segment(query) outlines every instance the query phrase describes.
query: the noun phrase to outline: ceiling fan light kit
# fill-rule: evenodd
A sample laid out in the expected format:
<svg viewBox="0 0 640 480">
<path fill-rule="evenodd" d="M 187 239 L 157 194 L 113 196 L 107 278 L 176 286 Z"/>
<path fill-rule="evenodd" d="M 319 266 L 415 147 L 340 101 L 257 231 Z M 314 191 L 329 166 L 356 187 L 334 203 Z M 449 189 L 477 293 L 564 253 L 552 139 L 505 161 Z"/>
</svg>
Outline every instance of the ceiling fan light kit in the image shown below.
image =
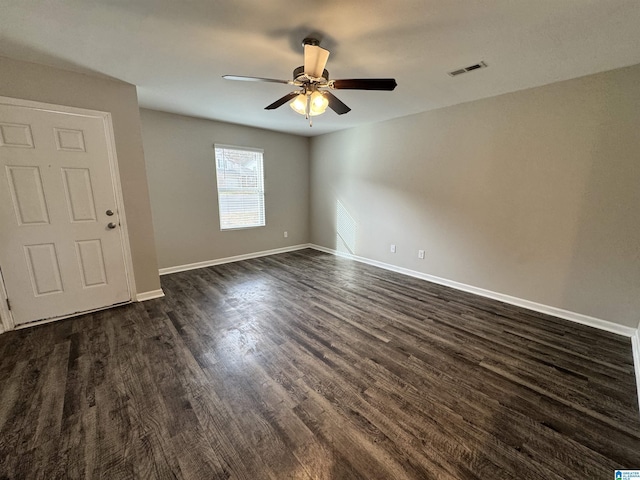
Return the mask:
<svg viewBox="0 0 640 480">
<path fill-rule="evenodd" d="M 391 91 L 398 85 L 393 78 L 329 80 L 329 73 L 325 68 L 330 52 L 320 47 L 317 39 L 306 37 L 303 41 L 304 55 L 304 65 L 293 70 L 293 81 L 281 80 L 257 77 L 249 77 L 230 75 L 222 76 L 226 79 L 234 80 L 279 83 L 291 85 L 302 88 L 282 97 L 266 107 L 267 110 L 273 110 L 289 102 L 290 107 L 297 113 L 305 116 L 309 121 L 310 126 L 312 126 L 311 117 L 320 115 L 330 108 L 339 115 L 347 114 L 351 109 L 328 90 L 320 89 L 349 89 Z"/>
<path fill-rule="evenodd" d="M 298 94 L 289 105 L 295 112 L 305 116 L 306 118 L 319 115 L 325 112 L 329 104 L 328 100 L 322 92 L 315 90 L 317 91 L 302 93 Z"/>
</svg>

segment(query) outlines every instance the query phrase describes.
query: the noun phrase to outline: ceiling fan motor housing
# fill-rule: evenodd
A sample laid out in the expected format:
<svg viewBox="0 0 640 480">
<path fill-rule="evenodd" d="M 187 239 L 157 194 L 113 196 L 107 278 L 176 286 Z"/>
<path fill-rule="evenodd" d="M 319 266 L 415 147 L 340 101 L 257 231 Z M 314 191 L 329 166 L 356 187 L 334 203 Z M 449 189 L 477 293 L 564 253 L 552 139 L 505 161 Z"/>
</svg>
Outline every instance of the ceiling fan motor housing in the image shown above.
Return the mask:
<svg viewBox="0 0 640 480">
<path fill-rule="evenodd" d="M 293 70 L 293 81 L 299 81 L 303 83 L 311 83 L 308 78 L 304 73 L 304 66 L 300 66 Z M 328 70 L 324 69 L 322 74 L 322 78 L 326 83 L 329 79 L 329 74 Z"/>
</svg>

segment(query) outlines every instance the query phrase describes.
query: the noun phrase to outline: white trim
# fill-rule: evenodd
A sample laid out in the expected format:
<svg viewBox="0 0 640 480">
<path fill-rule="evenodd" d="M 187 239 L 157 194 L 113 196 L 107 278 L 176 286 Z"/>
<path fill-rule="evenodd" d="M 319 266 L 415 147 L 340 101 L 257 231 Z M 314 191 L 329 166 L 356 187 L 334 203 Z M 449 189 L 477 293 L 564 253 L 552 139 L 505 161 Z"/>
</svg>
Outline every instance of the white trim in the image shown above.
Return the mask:
<svg viewBox="0 0 640 480">
<path fill-rule="evenodd" d="M 11 312 L 8 307 L 7 301 L 8 297 L 7 293 L 5 289 L 4 280 L 0 269 L 0 334 L 14 329 L 14 321 Z"/>
<path fill-rule="evenodd" d="M 116 150 L 115 135 L 113 129 L 111 113 L 107 112 L 47 103 L 2 96 L 0 96 L 0 104 L 23 107 L 35 110 L 85 117 L 100 118 L 103 122 L 108 154 L 109 164 L 116 205 L 120 227 L 120 235 L 124 258 L 126 279 L 130 297 L 128 301 L 137 298 L 132 257 L 130 247 L 128 231 L 124 208 L 124 203 L 122 191 Z M 77 313 L 36 322 L 32 322 L 18 326 L 14 324 L 11 314 L 6 307 L 6 300 L 2 299 L 5 309 L 0 306 L 0 334 L 3 326 L 5 331 L 48 322 L 77 315 Z M 4 289 L 3 282 L 0 286 L 0 290 Z M 89 313 L 94 310 L 83 313 Z"/>
<path fill-rule="evenodd" d="M 223 149 L 228 149 L 243 150 L 251 152 L 261 153 L 264 154 L 264 149 L 262 148 L 251 147 L 232 145 L 228 144 L 214 143 L 214 149 L 218 148 Z"/>
<path fill-rule="evenodd" d="M 264 251 L 211 260 L 176 266 L 163 268 L 159 269 L 159 274 L 163 275 L 175 273 L 217 265 L 255 258 L 277 254 L 290 252 L 313 247 L 309 244 L 301 244 L 293 246 L 280 248 Z"/>
<path fill-rule="evenodd" d="M 638 400 L 639 407 L 640 409 L 640 323 L 633 336 L 631 337 L 634 366 L 636 380 L 636 384 Z"/>
<path fill-rule="evenodd" d="M 571 321 L 631 338 L 637 330 L 605 320 L 566 310 L 499 293 L 424 273 L 351 254 L 341 252 L 313 244 L 309 244 L 311 248 L 338 256 L 347 258 L 381 268 L 449 287 L 506 303 Z"/>
<path fill-rule="evenodd" d="M 136 295 L 135 300 L 137 302 L 141 302 L 164 297 L 165 295 L 162 289 L 152 290 L 154 291 L 143 292 Z"/>
<path fill-rule="evenodd" d="M 113 180 L 114 194 L 118 216 L 121 241 L 124 256 L 125 268 L 131 301 L 136 297 L 136 286 L 133 263 L 129 239 L 129 235 L 125 212 L 123 194 L 121 185 L 119 167 L 116 152 L 115 135 L 113 129 L 112 118 L 111 113 L 104 112 L 103 120 L 105 127 L 105 131 L 107 138 L 107 145 L 109 152 L 111 175 Z"/>
</svg>

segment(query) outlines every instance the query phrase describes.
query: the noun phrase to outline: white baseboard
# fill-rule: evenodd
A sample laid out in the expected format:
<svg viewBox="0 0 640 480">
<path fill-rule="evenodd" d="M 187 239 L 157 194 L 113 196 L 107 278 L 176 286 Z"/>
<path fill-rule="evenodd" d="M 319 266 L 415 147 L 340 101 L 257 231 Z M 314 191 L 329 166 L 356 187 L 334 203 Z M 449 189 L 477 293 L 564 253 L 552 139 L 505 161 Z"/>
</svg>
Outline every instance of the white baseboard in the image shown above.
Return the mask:
<svg viewBox="0 0 640 480">
<path fill-rule="evenodd" d="M 310 248 L 347 258 L 381 268 L 410 276 L 463 291 L 542 313 L 571 321 L 628 337 L 632 337 L 636 333 L 637 329 L 620 325 L 609 321 L 577 313 L 511 296 L 431 275 L 359 256 L 341 252 L 317 245 L 311 243 Z"/>
<path fill-rule="evenodd" d="M 204 261 L 171 267 L 168 267 L 159 269 L 159 274 L 163 275 L 175 273 L 212 266 L 260 257 L 295 251 L 311 247 L 311 244 L 300 244 L 293 246 L 274 249 L 246 254 Z"/>
<path fill-rule="evenodd" d="M 149 291 L 136 294 L 135 301 L 137 302 L 141 302 L 164 297 L 164 293 L 162 289 L 156 289 L 158 290 Z"/>
</svg>

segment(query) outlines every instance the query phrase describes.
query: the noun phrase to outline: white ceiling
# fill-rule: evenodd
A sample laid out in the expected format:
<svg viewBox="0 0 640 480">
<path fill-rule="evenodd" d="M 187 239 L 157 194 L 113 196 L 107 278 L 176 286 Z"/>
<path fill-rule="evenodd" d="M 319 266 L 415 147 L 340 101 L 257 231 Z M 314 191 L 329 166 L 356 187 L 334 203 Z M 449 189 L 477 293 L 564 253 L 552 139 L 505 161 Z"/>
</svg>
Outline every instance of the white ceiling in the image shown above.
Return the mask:
<svg viewBox="0 0 640 480">
<path fill-rule="evenodd" d="M 327 0 L 321 1 L 247 0 L 0 0 L 0 55 L 85 72 L 99 73 L 135 84 L 143 107 L 305 135 L 316 135 L 571 78 L 640 63 L 640 0 Z M 321 37 L 321 45 L 332 52 L 327 66 L 332 78 L 395 77 L 399 86 L 392 92 L 342 90 L 333 92 L 353 110 L 342 117 L 331 111 L 314 119 L 313 127 L 286 105 L 272 112 L 263 108 L 292 90 L 290 86 L 272 83 L 231 82 L 220 77 L 227 74 L 289 79 L 294 68 L 302 64 L 302 39 L 312 33 Z M 484 60 L 490 67 L 453 78 L 446 72 Z"/>
</svg>

